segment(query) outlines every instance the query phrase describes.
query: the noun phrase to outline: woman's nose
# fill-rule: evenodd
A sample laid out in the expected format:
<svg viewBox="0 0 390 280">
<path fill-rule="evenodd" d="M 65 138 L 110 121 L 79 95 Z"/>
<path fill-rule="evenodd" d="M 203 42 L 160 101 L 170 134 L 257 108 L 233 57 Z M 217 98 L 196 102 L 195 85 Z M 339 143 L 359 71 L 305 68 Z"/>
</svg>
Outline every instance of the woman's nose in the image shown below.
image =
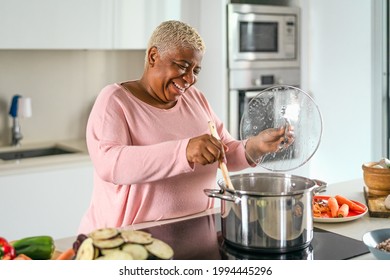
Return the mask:
<svg viewBox="0 0 390 280">
<path fill-rule="evenodd" d="M 188 72 L 184 74 L 184 78 L 187 83 L 192 84 L 196 82 L 196 76 L 192 71 L 188 71 Z"/>
</svg>

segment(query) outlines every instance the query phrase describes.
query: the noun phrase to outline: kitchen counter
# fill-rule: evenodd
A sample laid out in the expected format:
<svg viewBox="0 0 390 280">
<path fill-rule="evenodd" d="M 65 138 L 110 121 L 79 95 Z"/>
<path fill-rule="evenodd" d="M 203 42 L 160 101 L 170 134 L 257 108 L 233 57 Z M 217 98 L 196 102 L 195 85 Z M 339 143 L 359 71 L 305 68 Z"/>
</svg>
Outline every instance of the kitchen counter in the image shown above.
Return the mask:
<svg viewBox="0 0 390 280">
<path fill-rule="evenodd" d="M 363 217 L 356 220 L 343 223 L 315 223 L 314 226 L 318 228 L 333 232 L 352 238 L 359 240 L 362 240 L 362 236 L 368 231 L 383 228 L 390 228 L 390 218 L 380 218 L 370 217 L 368 213 L 363 216 Z M 363 189 L 364 183 L 363 179 L 358 179 L 354 180 L 329 185 L 323 195 L 330 195 L 330 196 L 339 194 L 344 196 L 350 199 L 366 204 L 364 193 Z M 371 259 L 372 260 L 376 258 L 370 253 L 354 258 L 356 259 L 367 260 Z"/>
<path fill-rule="evenodd" d="M 340 223 L 314 223 L 314 227 L 332 232 L 355 239 L 361 241 L 363 234 L 368 231 L 381 228 L 390 228 L 390 219 L 384 218 L 371 218 L 368 213 L 356 220 Z M 320 195 L 333 195 L 340 194 L 353 200 L 361 202 L 365 204 L 363 189 L 364 183 L 362 179 L 353 180 L 329 185 L 326 191 Z M 131 226 L 128 228 L 137 229 L 143 229 L 165 225 L 170 223 L 187 221 L 196 218 L 219 213 L 219 208 L 211 209 L 203 213 L 183 218 L 165 221 L 143 223 Z M 57 250 L 62 251 L 72 246 L 72 243 L 76 240 L 76 236 L 56 240 L 56 246 Z M 369 260 L 375 259 L 371 252 L 354 258 L 352 259 Z"/>
<path fill-rule="evenodd" d="M 85 140 L 65 140 L 67 141 L 46 142 L 23 144 L 20 146 L 4 146 L 0 147 L 0 152 L 7 152 L 32 149 L 36 149 L 55 146 L 57 147 L 61 147 L 74 152 L 75 153 L 56 155 L 28 158 L 17 160 L 0 160 L 0 176 L 19 174 L 24 174 L 28 172 L 35 171 L 55 169 L 62 168 L 70 165 L 73 166 L 91 164 L 90 158 L 86 146 Z"/>
</svg>

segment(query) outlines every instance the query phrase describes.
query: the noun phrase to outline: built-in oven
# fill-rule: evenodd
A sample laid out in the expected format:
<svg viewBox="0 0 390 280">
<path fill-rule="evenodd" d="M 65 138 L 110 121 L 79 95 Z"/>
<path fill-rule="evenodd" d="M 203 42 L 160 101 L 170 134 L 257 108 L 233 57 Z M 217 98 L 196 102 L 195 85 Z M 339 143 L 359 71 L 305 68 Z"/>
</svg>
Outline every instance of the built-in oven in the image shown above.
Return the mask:
<svg viewBox="0 0 390 280">
<path fill-rule="evenodd" d="M 268 87 L 280 85 L 300 86 L 300 60 L 299 25 L 300 11 L 298 7 L 245 4 L 227 4 L 228 62 L 228 86 L 229 114 L 228 128 L 231 134 L 238 139 L 240 138 L 240 124 L 241 118 L 247 107 L 248 102 L 257 94 Z"/>
<path fill-rule="evenodd" d="M 227 31 L 228 37 L 229 68 L 253 68 L 276 67 L 299 67 L 300 63 L 299 54 L 299 42 L 300 30 L 299 25 L 300 11 L 298 7 L 277 6 L 244 4 L 228 4 L 227 9 L 227 23 L 228 27 Z"/>
<path fill-rule="evenodd" d="M 248 111 L 248 105 L 251 99 L 257 95 L 263 90 L 267 88 L 278 84 L 283 85 L 289 85 L 298 87 L 300 83 L 300 72 L 298 68 L 280 68 L 276 69 L 238 69 L 230 71 L 229 90 L 229 131 L 235 138 L 240 139 L 240 124 L 243 113 Z M 274 117 L 270 115 L 268 118 L 263 118 L 271 121 Z M 271 127 L 271 124 L 266 126 Z"/>
</svg>

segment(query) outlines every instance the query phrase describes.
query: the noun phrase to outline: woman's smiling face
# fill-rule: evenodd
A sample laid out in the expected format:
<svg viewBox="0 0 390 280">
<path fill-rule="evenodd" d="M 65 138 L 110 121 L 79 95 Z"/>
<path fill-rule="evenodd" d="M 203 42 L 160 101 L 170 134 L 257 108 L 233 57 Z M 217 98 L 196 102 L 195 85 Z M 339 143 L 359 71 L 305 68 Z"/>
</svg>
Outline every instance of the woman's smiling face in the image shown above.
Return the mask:
<svg viewBox="0 0 390 280">
<path fill-rule="evenodd" d="M 149 85 L 151 88 L 153 97 L 166 105 L 170 104 L 173 106 L 181 95 L 191 86 L 196 83 L 201 67 L 201 63 L 203 56 L 203 52 L 187 48 L 178 48 L 174 50 L 171 50 L 163 56 L 160 55 L 157 48 L 151 48 L 149 56 L 149 72 L 150 76 L 149 81 Z"/>
</svg>

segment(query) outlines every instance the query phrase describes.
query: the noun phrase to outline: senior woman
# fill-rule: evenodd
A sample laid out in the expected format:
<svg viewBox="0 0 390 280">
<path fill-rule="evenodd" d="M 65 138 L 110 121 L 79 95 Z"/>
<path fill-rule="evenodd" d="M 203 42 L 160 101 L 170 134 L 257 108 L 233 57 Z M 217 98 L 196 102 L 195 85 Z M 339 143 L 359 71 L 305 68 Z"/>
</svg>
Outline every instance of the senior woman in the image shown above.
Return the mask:
<svg viewBox="0 0 390 280">
<path fill-rule="evenodd" d="M 284 128 L 267 129 L 245 143 L 232 138 L 202 93 L 194 86 L 201 70 L 201 64 L 205 49 L 204 41 L 195 29 L 185 23 L 178 21 L 167 21 L 160 24 L 152 34 L 146 50 L 144 71 L 140 79 L 113 84 L 104 87 L 98 96 L 89 116 L 86 133 L 87 146 L 94 168 L 94 187 L 90 205 L 83 218 L 79 229 L 79 233 L 88 233 L 98 228 L 111 227 L 122 227 L 137 223 L 175 218 L 202 212 L 213 207 L 213 199 L 204 194 L 203 189 L 215 187 L 219 159 L 225 160 L 229 171 L 238 171 L 255 165 L 252 159 L 257 159 L 267 153 L 276 151 L 280 144 L 293 139 L 285 139 Z M 210 135 L 208 122 L 214 121 L 220 141 Z M 291 130 L 287 138 L 294 137 Z"/>
</svg>

